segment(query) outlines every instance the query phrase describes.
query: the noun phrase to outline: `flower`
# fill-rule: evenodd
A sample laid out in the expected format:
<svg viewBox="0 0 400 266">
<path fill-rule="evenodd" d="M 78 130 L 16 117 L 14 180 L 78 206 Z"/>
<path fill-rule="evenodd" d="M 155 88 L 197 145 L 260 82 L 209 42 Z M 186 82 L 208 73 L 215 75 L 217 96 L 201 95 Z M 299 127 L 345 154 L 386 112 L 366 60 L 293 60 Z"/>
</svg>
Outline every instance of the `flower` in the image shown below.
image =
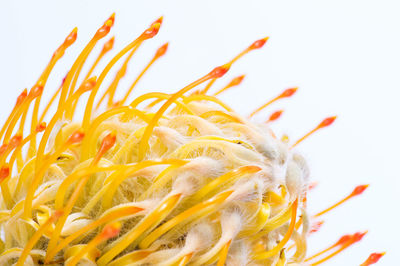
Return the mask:
<svg viewBox="0 0 400 266">
<path fill-rule="evenodd" d="M 215 96 L 241 83 L 245 76 L 237 77 L 212 95 L 207 94 L 217 79 L 223 77 L 242 56 L 265 45 L 269 38 L 257 40 L 224 65 L 215 68 L 205 75 L 173 94 L 151 92 L 137 97 L 127 104 L 136 85 L 149 68 L 167 52 L 168 43 L 161 46 L 120 100 L 114 99 L 131 57 L 142 44 L 157 35 L 163 21 L 162 17 L 153 22 L 143 33 L 114 56 L 97 77 L 92 75 L 98 63 L 113 48 L 114 38 L 109 39 L 78 87 L 81 70 L 88 57 L 98 42 L 108 35 L 115 21 L 114 13 L 108 18 L 81 52 L 50 101 L 40 114 L 41 98 L 53 67 L 77 38 L 77 28 L 73 30 L 55 52 L 39 79 L 29 91 L 25 90 L 20 94 L 12 111 L 0 131 L 0 152 L 1 212 L 0 221 L 3 234 L 0 265 L 36 265 L 47 263 L 54 265 L 76 265 L 80 262 L 101 265 L 295 265 L 302 264 L 319 265 L 362 239 L 367 232 L 359 232 L 341 237 L 337 242 L 317 254 L 307 257 L 307 236 L 322 227 L 321 216 L 364 191 L 369 185 L 360 185 L 342 200 L 314 215 L 307 213 L 307 194 L 313 185 L 309 183 L 309 170 L 303 157 L 293 148 L 313 133 L 332 124 L 337 117 L 328 117 L 292 145 L 286 136 L 278 138 L 268 125 L 281 117 L 283 110 L 275 111 L 263 125 L 251 121 L 252 116 L 262 111 L 273 102 L 293 96 L 299 88 L 289 88 L 254 111 L 246 118 L 238 114 Z M 125 55 L 125 60 L 111 84 L 99 95 L 100 89 L 113 66 Z M 79 100 L 84 94 L 89 94 L 82 120 L 74 120 Z M 378 261 L 383 253 L 373 253 L 362 265 L 369 265 Z M 44 122 L 57 98 L 59 102 L 55 112 Z M 25 128 L 30 107 L 33 106 L 29 128 Z"/>
</svg>

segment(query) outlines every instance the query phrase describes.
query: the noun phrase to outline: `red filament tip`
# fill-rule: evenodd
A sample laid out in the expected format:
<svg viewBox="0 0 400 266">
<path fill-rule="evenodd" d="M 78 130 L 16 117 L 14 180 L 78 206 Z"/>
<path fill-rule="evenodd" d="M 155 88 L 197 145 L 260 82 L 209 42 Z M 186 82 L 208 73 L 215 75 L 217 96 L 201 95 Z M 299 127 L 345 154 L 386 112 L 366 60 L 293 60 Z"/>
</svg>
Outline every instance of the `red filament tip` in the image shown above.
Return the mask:
<svg viewBox="0 0 400 266">
<path fill-rule="evenodd" d="M 219 78 L 226 74 L 230 68 L 230 64 L 224 64 L 226 65 L 219 66 L 213 69 L 209 74 L 210 78 L 214 79 L 215 78 Z"/>
<path fill-rule="evenodd" d="M 68 138 L 67 143 L 69 144 L 73 144 L 78 143 L 82 141 L 85 135 L 83 132 L 78 130 L 78 131 L 75 132 Z"/>
<path fill-rule="evenodd" d="M 46 126 L 46 122 L 42 122 L 38 124 L 36 128 L 36 132 L 38 133 L 43 131 L 45 130 L 47 125 Z"/>
<path fill-rule="evenodd" d="M 9 176 L 10 172 L 9 166 L 3 166 L 0 170 L 0 183 L 6 178 Z"/>
<path fill-rule="evenodd" d="M 102 52 L 104 54 L 111 50 L 113 48 L 115 40 L 115 37 L 114 36 L 112 37 L 105 43 L 103 47 Z"/>
<path fill-rule="evenodd" d="M 22 104 L 22 102 L 26 99 L 27 95 L 27 89 L 25 89 L 18 97 L 16 103 L 17 106 L 21 104 Z"/>
<path fill-rule="evenodd" d="M 268 41 L 269 37 L 264 37 L 266 38 L 260 39 L 256 41 L 252 44 L 250 45 L 248 49 L 251 50 L 255 49 L 259 49 L 263 47 L 267 41 Z"/>
<path fill-rule="evenodd" d="M 287 89 L 281 93 L 278 97 L 279 98 L 283 98 L 290 97 L 299 89 L 296 87 L 292 88 Z"/>
<path fill-rule="evenodd" d="M 369 184 L 365 184 L 367 185 L 360 185 L 355 188 L 354 189 L 351 194 L 351 196 L 356 196 L 362 194 L 369 186 Z"/>
<path fill-rule="evenodd" d="M 283 112 L 283 110 L 278 110 L 271 114 L 267 122 L 275 121 L 276 120 L 280 118 Z"/>
<path fill-rule="evenodd" d="M 386 253 L 384 252 L 380 253 L 372 253 L 363 264 L 360 265 L 362 266 L 366 266 L 374 264 L 378 262 Z"/>
<path fill-rule="evenodd" d="M 70 46 L 76 41 L 77 37 L 78 28 L 76 26 L 66 38 L 63 43 L 63 46 L 66 48 Z"/>
<path fill-rule="evenodd" d="M 329 117 L 323 120 L 318 126 L 318 128 L 321 128 L 326 127 L 330 125 L 336 120 L 337 116 L 331 116 L 333 117 Z"/>
<path fill-rule="evenodd" d="M 159 57 L 163 56 L 166 52 L 168 48 L 169 43 L 168 42 L 164 44 L 159 48 L 158 49 L 156 52 L 155 57 Z"/>
</svg>

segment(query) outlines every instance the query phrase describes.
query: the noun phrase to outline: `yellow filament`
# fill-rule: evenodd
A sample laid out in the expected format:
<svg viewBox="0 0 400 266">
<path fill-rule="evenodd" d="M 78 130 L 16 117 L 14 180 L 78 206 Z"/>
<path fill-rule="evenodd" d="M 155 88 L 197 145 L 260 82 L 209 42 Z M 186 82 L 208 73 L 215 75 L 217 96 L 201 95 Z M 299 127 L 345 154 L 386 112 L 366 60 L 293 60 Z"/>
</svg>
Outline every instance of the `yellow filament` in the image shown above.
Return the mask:
<svg viewBox="0 0 400 266">
<path fill-rule="evenodd" d="M 148 197 L 158 189 L 162 188 L 173 176 L 173 171 L 180 168 L 181 167 L 188 162 L 183 162 L 181 163 L 177 163 L 168 167 L 161 172 L 153 181 L 151 185 L 140 197 L 141 201 Z"/>
<path fill-rule="evenodd" d="M 193 195 L 193 200 L 198 200 L 203 198 L 216 189 L 221 187 L 223 184 L 228 183 L 226 182 L 232 183 L 241 178 L 247 175 L 252 174 L 259 172 L 261 168 L 257 166 L 243 166 L 218 177 L 203 187 Z"/>
<path fill-rule="evenodd" d="M 186 103 L 189 103 L 193 101 L 206 101 L 213 102 L 219 105 L 227 111 L 229 112 L 233 112 L 233 109 L 231 108 L 227 105 L 217 98 L 213 96 L 205 95 L 199 94 L 201 95 L 193 95 L 186 97 L 185 97 L 183 101 Z"/>
<path fill-rule="evenodd" d="M 80 236 L 84 235 L 102 225 L 103 224 L 108 223 L 112 221 L 118 220 L 126 216 L 131 216 L 138 213 L 144 209 L 134 206 L 122 206 L 115 210 L 109 212 L 98 219 L 87 225 L 70 235 L 66 238 L 60 241 L 60 242 L 52 252 L 49 252 L 48 259 L 51 260 L 58 252 L 64 248 L 74 240 Z"/>
<path fill-rule="evenodd" d="M 129 245 L 133 242 L 144 232 L 150 227 L 154 225 L 155 222 L 165 218 L 172 210 L 178 203 L 181 197 L 181 194 L 174 194 L 176 195 L 169 196 L 154 210 L 139 222 L 133 229 L 123 236 L 118 239 L 116 244 L 107 252 L 102 256 L 101 256 L 97 262 L 100 266 L 106 265 L 108 263 L 116 256 L 120 253 Z"/>
<path fill-rule="evenodd" d="M 158 121 L 166 111 L 169 107 L 172 104 L 178 99 L 184 95 L 187 92 L 193 88 L 197 86 L 210 79 L 210 75 L 208 73 L 207 75 L 199 79 L 185 87 L 171 96 L 159 109 L 156 113 L 153 118 L 147 126 L 141 140 L 139 144 L 139 148 L 138 157 L 139 161 L 143 160 L 146 154 L 149 147 L 149 143 L 148 143 L 151 136 L 154 128 L 158 122 Z"/>
<path fill-rule="evenodd" d="M 112 236 L 105 235 L 104 232 L 102 232 L 99 234 L 86 245 L 76 254 L 69 260 L 67 260 L 66 266 L 74 266 L 83 258 L 85 254 L 90 252 L 91 250 L 95 249 L 98 245 L 107 240 Z M 119 225 L 121 224 L 117 223 L 118 228 L 121 226 Z"/>
<path fill-rule="evenodd" d="M 23 266 L 27 257 L 34 246 L 40 238 L 53 223 L 56 219 L 58 217 L 53 215 L 41 226 L 39 228 L 29 240 L 27 244 L 26 244 L 22 253 L 16 265 L 17 266 Z"/>
<path fill-rule="evenodd" d="M 178 165 L 182 165 L 185 161 L 177 159 L 163 159 L 165 160 L 157 161 L 145 161 L 137 163 L 137 164 L 130 169 L 125 172 L 118 174 L 120 175 L 114 175 L 116 176 L 112 179 L 108 179 L 105 181 L 105 185 L 109 185 L 104 187 L 104 189 L 108 192 L 103 195 L 103 206 L 105 209 L 109 208 L 112 202 L 113 197 L 120 184 L 128 177 L 133 174 L 133 173 L 150 166 L 166 164 Z"/>
<path fill-rule="evenodd" d="M 114 57 L 111 60 L 104 69 L 101 73 L 97 81 L 96 85 L 92 90 L 87 103 L 84 115 L 82 126 L 85 131 L 86 131 L 89 126 L 89 125 L 91 118 L 93 106 L 95 98 L 100 86 L 104 80 L 106 76 L 111 69 L 119 60 L 119 59 L 132 49 L 137 46 L 141 44 L 144 40 L 142 36 L 138 36 L 140 37 L 136 39 L 129 44 L 123 49 Z"/>
<path fill-rule="evenodd" d="M 231 121 L 231 122 L 242 123 L 243 123 L 240 119 L 236 117 L 226 113 L 222 111 L 218 111 L 219 110 L 215 111 L 209 111 L 204 113 L 199 116 L 203 118 L 208 118 L 214 116 L 220 116 L 225 118 Z"/>
<path fill-rule="evenodd" d="M 187 254 L 180 259 L 178 263 L 178 266 L 183 266 L 187 265 L 191 258 L 192 258 L 193 254 L 194 253 L 190 253 L 188 254 Z"/>
<path fill-rule="evenodd" d="M 170 94 L 155 92 L 151 93 L 148 93 L 140 96 L 136 98 L 130 104 L 131 107 L 136 108 L 137 106 L 138 105 L 144 101 L 152 98 L 156 98 L 159 100 L 167 100 L 171 98 L 171 96 Z M 189 114 L 195 115 L 194 114 L 192 110 L 191 112 L 191 110 L 186 104 L 179 101 L 175 101 L 174 103 L 178 106 L 184 110 Z"/>
<path fill-rule="evenodd" d="M 138 250 L 127 254 L 109 263 L 108 266 L 120 266 L 125 265 L 127 266 L 139 261 L 145 258 L 154 252 L 150 250 Z"/>
<path fill-rule="evenodd" d="M 218 261 L 217 266 L 224 266 L 225 264 L 225 263 L 228 253 L 231 242 L 231 240 L 229 240 L 223 247 L 221 251 L 220 252 L 219 260 Z"/>
<path fill-rule="evenodd" d="M 132 57 L 139 47 L 139 45 L 132 49 L 132 50 L 127 57 L 124 62 L 120 69 L 118 70 L 116 75 L 114 79 L 111 84 L 103 94 L 100 99 L 96 105 L 96 109 L 100 107 L 100 106 L 107 96 L 108 94 L 109 96 L 107 106 L 109 109 L 112 105 L 115 92 L 120 80 L 125 76 L 128 64 Z"/>
<path fill-rule="evenodd" d="M 51 98 L 47 104 L 40 117 L 39 122 L 39 123 L 43 121 L 51 106 L 54 102 L 57 97 L 60 93 L 62 88 L 62 84 L 52 96 Z"/>
<path fill-rule="evenodd" d="M 155 61 L 159 58 L 158 56 L 154 56 L 151 60 L 146 66 L 140 73 L 133 83 L 132 83 L 130 87 L 120 102 L 120 105 L 123 105 L 127 100 L 129 96 L 139 81 L 148 70 Z"/>
<path fill-rule="evenodd" d="M 151 244 L 161 236 L 171 229 L 175 226 L 184 221 L 194 219 L 199 216 L 204 216 L 208 214 L 217 210 L 234 191 L 225 191 L 210 199 L 202 202 L 194 206 L 179 214 L 156 229 L 152 232 L 143 240 L 141 242 L 138 246 L 142 249 L 148 248 Z"/>
<path fill-rule="evenodd" d="M 279 242 L 280 243 L 270 250 L 257 254 L 255 257 L 256 260 L 263 260 L 275 255 L 281 251 L 290 239 L 294 230 L 295 225 L 297 216 L 297 212 L 298 200 L 296 199 L 293 203 L 291 209 L 292 207 L 291 221 L 289 225 L 289 228 L 283 239 Z"/>
<path fill-rule="evenodd" d="M 104 121 L 113 116 L 124 113 L 127 114 L 136 116 L 143 120 L 143 121 L 147 122 L 149 121 L 146 115 L 140 110 L 134 109 L 129 106 L 125 106 L 121 107 L 117 107 L 109 110 L 103 113 L 94 119 L 90 126 L 86 132 L 86 136 L 82 143 L 81 153 L 82 153 L 81 157 L 81 161 L 84 161 L 90 158 L 90 147 L 95 147 L 96 139 L 93 138 L 95 132 L 99 125 Z"/>
</svg>

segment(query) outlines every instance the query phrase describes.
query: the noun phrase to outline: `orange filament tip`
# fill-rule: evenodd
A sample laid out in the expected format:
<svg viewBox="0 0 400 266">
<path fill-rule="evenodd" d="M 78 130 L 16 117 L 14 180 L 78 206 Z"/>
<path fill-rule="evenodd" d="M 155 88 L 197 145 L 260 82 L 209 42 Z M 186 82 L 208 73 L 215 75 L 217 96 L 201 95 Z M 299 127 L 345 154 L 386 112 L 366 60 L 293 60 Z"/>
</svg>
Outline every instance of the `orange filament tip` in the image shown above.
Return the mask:
<svg viewBox="0 0 400 266">
<path fill-rule="evenodd" d="M 53 214 L 52 216 L 54 220 L 56 220 L 61 217 L 64 213 L 64 211 L 62 210 L 56 210 Z"/>
<path fill-rule="evenodd" d="M 110 38 L 104 45 L 102 51 L 103 54 L 106 53 L 112 49 L 114 45 L 115 39 L 114 35 L 113 37 Z"/>
<path fill-rule="evenodd" d="M 219 78 L 223 76 L 227 73 L 230 68 L 230 64 L 224 64 L 226 65 L 219 66 L 213 69 L 209 74 L 210 78 L 215 79 L 215 78 Z"/>
<path fill-rule="evenodd" d="M 241 75 L 241 76 L 236 77 L 233 79 L 232 80 L 229 84 L 228 86 L 236 86 L 240 84 L 243 80 L 245 77 L 245 75 Z"/>
<path fill-rule="evenodd" d="M 95 35 L 95 39 L 96 38 L 100 39 L 106 36 L 110 31 L 113 24 L 112 20 L 108 19 L 103 25 L 103 26 L 98 29 Z"/>
<path fill-rule="evenodd" d="M 27 89 L 23 89 L 25 90 L 17 97 L 16 105 L 18 105 L 22 104 L 22 102 L 26 99 L 27 95 Z"/>
<path fill-rule="evenodd" d="M 156 56 L 155 54 L 156 57 L 160 57 L 164 55 L 166 52 L 168 48 L 169 43 L 168 42 L 164 44 L 159 48 L 158 49 L 156 52 Z"/>
<path fill-rule="evenodd" d="M 365 184 L 367 185 L 360 185 L 358 186 L 352 191 L 351 196 L 356 196 L 362 194 L 369 186 L 369 184 Z"/>
<path fill-rule="evenodd" d="M 9 176 L 10 172 L 10 170 L 9 166 L 3 166 L 0 170 L 0 182 L 4 181 L 3 180 Z"/>
<path fill-rule="evenodd" d="M 77 37 L 78 28 L 76 26 L 66 38 L 63 43 L 64 48 L 66 48 L 70 46 L 76 41 Z"/>
<path fill-rule="evenodd" d="M 362 266 L 366 266 L 374 264 L 378 262 L 386 253 L 384 252 L 380 253 L 372 253 L 363 264 L 360 265 Z"/>
<path fill-rule="evenodd" d="M 160 17 L 151 24 L 152 25 L 157 24 L 157 23 L 161 25 L 163 21 L 163 16 Z"/>
<path fill-rule="evenodd" d="M 4 144 L 0 146 L 0 156 L 2 154 L 7 150 L 8 144 Z"/>
<path fill-rule="evenodd" d="M 47 125 L 46 122 L 42 122 L 38 124 L 35 130 L 36 130 L 37 133 L 41 132 L 45 130 Z"/>
<path fill-rule="evenodd" d="M 34 86 L 30 91 L 28 96 L 32 99 L 33 99 L 40 96 L 43 92 L 44 87 L 43 86 L 43 85 L 38 84 Z"/>
<path fill-rule="evenodd" d="M 295 94 L 298 89 L 298 87 L 293 87 L 295 88 L 291 88 L 287 89 L 281 93 L 278 97 L 279 98 L 283 98 L 290 97 L 294 94 Z"/>
<path fill-rule="evenodd" d="M 353 243 L 361 241 L 365 235 L 366 235 L 368 231 L 364 231 L 366 232 L 358 232 L 354 234 L 351 238 L 351 241 L 349 242 Z"/>
<path fill-rule="evenodd" d="M 333 117 L 329 117 L 323 120 L 318 126 L 318 128 L 321 128 L 326 127 L 330 125 L 336 120 L 337 116 L 331 116 Z"/>
<path fill-rule="evenodd" d="M 10 141 L 9 146 L 12 148 L 14 148 L 18 146 L 18 144 L 19 146 L 22 140 L 22 136 L 20 135 L 15 135 Z"/>
<path fill-rule="evenodd" d="M 283 110 L 278 110 L 271 114 L 268 120 L 268 122 L 274 121 L 278 119 L 279 119 L 283 112 Z"/>
<path fill-rule="evenodd" d="M 310 234 L 313 233 L 318 232 L 324 223 L 324 221 L 318 221 L 314 223 L 311 226 L 311 228 L 309 232 Z"/>
<path fill-rule="evenodd" d="M 335 246 L 343 245 L 344 244 L 350 241 L 348 240 L 351 240 L 352 236 L 348 234 L 344 235 L 340 238 L 339 239 L 334 245 Z"/>
<path fill-rule="evenodd" d="M 103 139 L 102 144 L 100 149 L 101 153 L 105 153 L 108 150 L 113 147 L 116 141 L 116 134 L 117 133 L 113 132 L 109 134 Z"/>
<path fill-rule="evenodd" d="M 69 144 L 73 144 L 81 142 L 85 135 L 83 132 L 78 130 L 78 131 L 75 132 L 68 138 L 67 143 Z"/>
<path fill-rule="evenodd" d="M 316 181 L 312 182 L 308 185 L 308 191 L 315 189 L 318 185 L 318 182 Z"/>
<path fill-rule="evenodd" d="M 112 14 L 106 22 L 109 21 L 113 22 L 112 23 L 111 25 L 114 25 L 115 21 L 115 14 L 116 16 L 115 12 L 113 13 Z"/>
<path fill-rule="evenodd" d="M 142 33 L 141 38 L 145 40 L 154 37 L 158 32 L 160 28 L 161 24 L 159 23 L 153 23 L 151 26 Z"/>
<path fill-rule="evenodd" d="M 103 238 L 107 239 L 112 238 L 118 235 L 120 231 L 121 225 L 121 224 L 117 222 L 117 223 L 110 224 L 105 226 L 101 234 Z"/>
<path fill-rule="evenodd" d="M 251 50 L 255 49 L 259 49 L 263 47 L 267 41 L 268 41 L 269 37 L 264 37 L 266 38 L 260 39 L 256 41 L 252 44 L 250 45 L 248 49 Z"/>
<path fill-rule="evenodd" d="M 79 89 L 82 93 L 85 92 L 89 91 L 94 88 L 96 84 L 97 78 L 98 77 L 94 76 L 90 78 L 83 83 Z"/>
</svg>

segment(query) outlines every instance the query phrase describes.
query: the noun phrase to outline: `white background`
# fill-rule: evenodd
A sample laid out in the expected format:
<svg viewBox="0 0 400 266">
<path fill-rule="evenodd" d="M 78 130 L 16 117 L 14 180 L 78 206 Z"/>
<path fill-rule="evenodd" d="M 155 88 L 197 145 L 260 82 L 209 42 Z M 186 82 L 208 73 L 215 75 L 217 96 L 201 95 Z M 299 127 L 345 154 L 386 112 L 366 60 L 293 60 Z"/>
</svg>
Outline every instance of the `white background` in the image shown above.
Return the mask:
<svg viewBox="0 0 400 266">
<path fill-rule="evenodd" d="M 234 65 L 227 76 L 215 85 L 219 88 L 235 75 L 248 74 L 242 85 L 220 97 L 242 113 L 246 114 L 289 86 L 299 86 L 299 91 L 293 98 L 277 103 L 255 118 L 262 122 L 272 111 L 282 108 L 286 110 L 280 120 L 272 126 L 279 134 L 288 133 L 293 141 L 313 127 L 326 116 L 337 114 L 339 119 L 331 128 L 321 131 L 298 147 L 308 158 L 312 171 L 312 178 L 320 182 L 319 187 L 309 196 L 312 213 L 345 196 L 358 184 L 371 183 L 370 188 L 362 195 L 323 218 L 327 221 L 321 231 L 310 238 L 311 253 L 336 241 L 341 234 L 369 229 L 365 239 L 331 261 L 326 265 L 358 265 L 373 251 L 388 251 L 379 265 L 398 265 L 399 229 L 399 150 L 400 42 L 400 5 L 398 1 L 381 0 L 377 1 L 360 0 L 298 1 L 153 1 L 8 1 L 0 0 L 0 7 L 0 115 L 3 122 L 23 88 L 32 86 L 49 60 L 52 53 L 74 26 L 79 27 L 78 40 L 56 67 L 46 89 L 47 96 L 56 88 L 79 51 L 95 31 L 112 12 L 117 12 L 116 23 L 112 34 L 116 34 L 116 47 L 120 48 L 131 40 L 161 14 L 165 19 L 159 35 L 145 44 L 130 65 L 127 76 L 119 88 L 123 90 L 152 56 L 156 47 L 170 40 L 170 50 L 147 74 L 137 87 L 136 95 L 153 90 L 173 91 L 206 73 L 215 66 L 222 64 L 253 41 L 267 35 L 271 38 L 262 50 L 253 52 Z"/>
</svg>

